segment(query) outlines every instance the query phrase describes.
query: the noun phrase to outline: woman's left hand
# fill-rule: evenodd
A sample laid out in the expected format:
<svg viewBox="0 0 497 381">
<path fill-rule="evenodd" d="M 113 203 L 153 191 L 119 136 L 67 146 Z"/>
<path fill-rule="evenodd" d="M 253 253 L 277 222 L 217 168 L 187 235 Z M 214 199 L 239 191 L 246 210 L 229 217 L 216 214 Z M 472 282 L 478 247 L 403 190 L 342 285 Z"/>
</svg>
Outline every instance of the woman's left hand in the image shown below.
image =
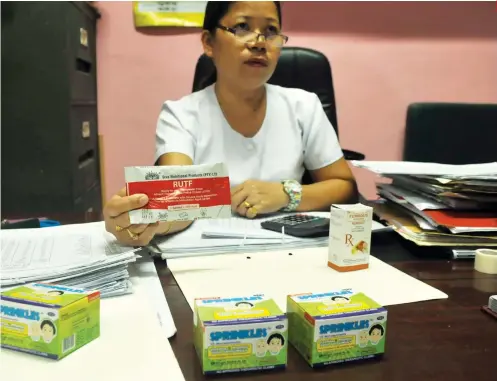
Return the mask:
<svg viewBox="0 0 497 381">
<path fill-rule="evenodd" d="M 243 216 L 250 218 L 254 218 L 259 214 L 264 214 L 276 212 L 287 206 L 289 202 L 289 197 L 285 192 L 282 184 L 277 182 L 266 182 L 255 180 L 248 180 L 243 183 L 231 189 L 232 206 L 232 210 Z"/>
</svg>

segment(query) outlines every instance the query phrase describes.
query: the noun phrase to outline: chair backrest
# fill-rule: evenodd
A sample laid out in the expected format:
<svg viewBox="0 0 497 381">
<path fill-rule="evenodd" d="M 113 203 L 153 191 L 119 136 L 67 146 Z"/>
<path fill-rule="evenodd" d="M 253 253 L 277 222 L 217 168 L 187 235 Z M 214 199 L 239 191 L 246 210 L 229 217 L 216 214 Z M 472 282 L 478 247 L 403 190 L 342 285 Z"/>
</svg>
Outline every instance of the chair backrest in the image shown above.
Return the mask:
<svg viewBox="0 0 497 381">
<path fill-rule="evenodd" d="M 299 88 L 316 94 L 321 101 L 324 110 L 328 118 L 338 134 L 338 128 L 335 98 L 332 76 L 331 66 L 327 58 L 321 53 L 311 49 L 296 47 L 284 47 L 281 52 L 281 55 L 274 73 L 268 82 L 282 87 Z M 195 71 L 193 87 L 194 92 L 201 89 L 202 80 L 214 70 L 214 65 L 212 61 L 209 57 L 202 55 L 198 60 Z"/>
<path fill-rule="evenodd" d="M 408 106 L 405 135 L 403 159 L 407 161 L 428 162 L 434 162 L 446 164 L 473 164 L 497 161 L 497 104 L 444 103 L 414 103 Z"/>
</svg>

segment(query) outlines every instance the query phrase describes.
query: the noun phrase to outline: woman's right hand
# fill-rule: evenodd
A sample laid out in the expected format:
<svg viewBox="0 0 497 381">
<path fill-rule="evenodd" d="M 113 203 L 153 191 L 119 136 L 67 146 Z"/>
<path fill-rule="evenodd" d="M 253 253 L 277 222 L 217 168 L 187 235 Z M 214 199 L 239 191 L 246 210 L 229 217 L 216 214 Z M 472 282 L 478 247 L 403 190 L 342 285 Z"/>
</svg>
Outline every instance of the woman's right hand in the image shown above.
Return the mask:
<svg viewBox="0 0 497 381">
<path fill-rule="evenodd" d="M 159 223 L 131 225 L 128 212 L 132 210 L 140 208 L 144 206 L 148 203 L 148 196 L 141 194 L 137 194 L 127 197 L 125 188 L 123 188 L 108 201 L 104 208 L 103 212 L 106 229 L 109 233 L 113 234 L 120 243 L 129 246 L 145 246 L 153 239 L 159 227 Z"/>
</svg>

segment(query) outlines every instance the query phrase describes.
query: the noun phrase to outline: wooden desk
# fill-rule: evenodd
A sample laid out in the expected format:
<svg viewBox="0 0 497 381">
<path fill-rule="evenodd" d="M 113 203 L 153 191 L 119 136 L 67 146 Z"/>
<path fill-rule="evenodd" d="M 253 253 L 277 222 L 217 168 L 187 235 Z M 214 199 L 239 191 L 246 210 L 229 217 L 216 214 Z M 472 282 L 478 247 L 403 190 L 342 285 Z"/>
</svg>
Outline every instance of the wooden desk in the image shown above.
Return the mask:
<svg viewBox="0 0 497 381">
<path fill-rule="evenodd" d="M 373 255 L 391 264 L 402 271 L 441 290 L 449 295 L 449 299 L 399 305 L 387 307 L 389 315 L 385 357 L 381 360 L 332 366 L 321 370 L 312 370 L 290 344 L 287 370 L 256 373 L 228 374 L 206 378 L 202 374 L 193 345 L 192 311 L 170 272 L 163 261 L 157 261 L 157 267 L 178 332 L 170 341 L 183 373 L 187 381 L 219 378 L 223 380 L 239 379 L 284 381 L 299 380 L 322 380 L 334 377 L 341 381 L 430 381 L 464 381 L 496 381 L 494 366 L 497 362 L 497 320 L 480 311 L 480 307 L 488 302 L 489 295 L 497 294 L 497 277 L 474 272 L 471 261 L 466 262 L 432 258 L 420 260 L 399 239 L 394 233 L 388 233 L 372 242 Z"/>
</svg>

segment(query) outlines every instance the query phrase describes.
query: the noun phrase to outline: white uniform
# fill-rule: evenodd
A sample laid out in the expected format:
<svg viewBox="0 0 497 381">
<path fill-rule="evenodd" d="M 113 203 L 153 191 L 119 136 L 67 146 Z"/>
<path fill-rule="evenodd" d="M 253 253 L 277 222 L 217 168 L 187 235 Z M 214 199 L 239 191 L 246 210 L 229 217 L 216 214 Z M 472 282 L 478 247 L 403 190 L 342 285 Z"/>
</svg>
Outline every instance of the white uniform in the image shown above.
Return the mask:
<svg viewBox="0 0 497 381">
<path fill-rule="evenodd" d="M 253 138 L 247 138 L 232 129 L 225 118 L 216 97 L 213 85 L 175 101 L 166 101 L 163 105 L 157 124 L 155 161 L 163 154 L 175 152 L 187 155 L 197 164 L 224 162 L 228 167 L 231 187 L 250 179 L 269 181 L 296 180 L 301 182 L 305 167 L 311 171 L 332 164 L 343 156 L 335 131 L 327 118 L 317 95 L 300 89 L 288 88 L 267 84 L 267 105 L 265 118 L 261 128 Z"/>
</svg>

